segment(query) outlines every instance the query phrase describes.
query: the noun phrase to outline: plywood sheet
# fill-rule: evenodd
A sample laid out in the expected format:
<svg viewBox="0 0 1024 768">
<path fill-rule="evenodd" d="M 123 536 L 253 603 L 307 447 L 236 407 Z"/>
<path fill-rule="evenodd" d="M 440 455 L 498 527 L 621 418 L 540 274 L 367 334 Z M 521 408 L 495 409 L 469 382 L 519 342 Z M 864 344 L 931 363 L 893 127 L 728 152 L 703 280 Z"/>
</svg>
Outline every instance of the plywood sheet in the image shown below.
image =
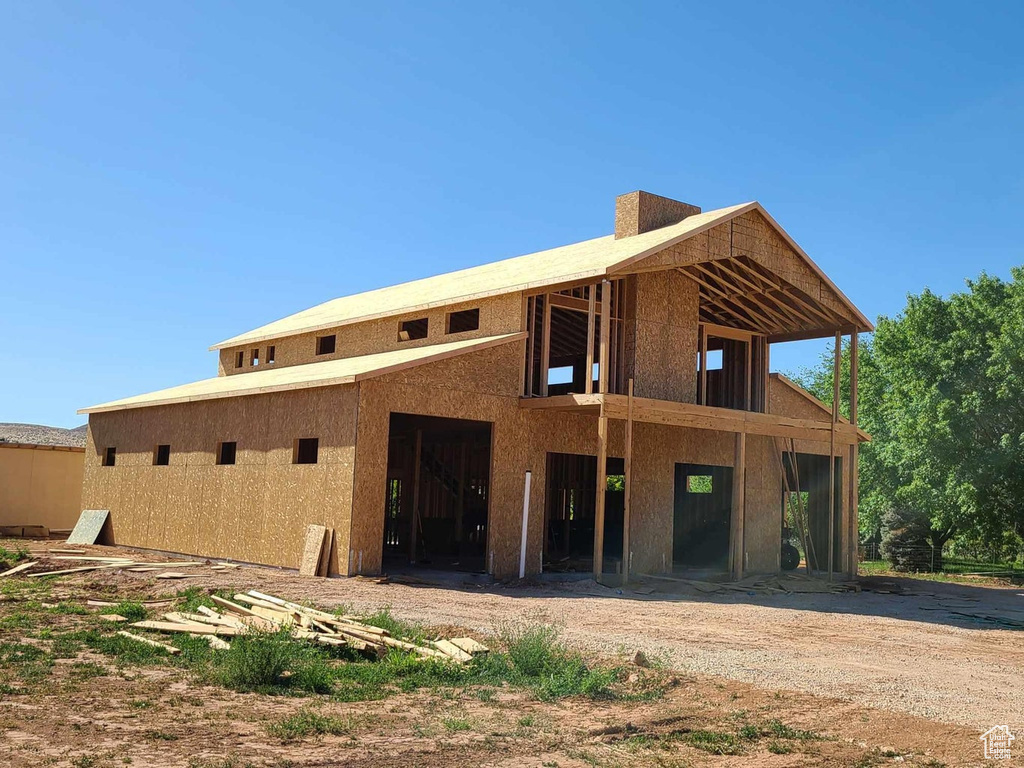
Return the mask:
<svg viewBox="0 0 1024 768">
<path fill-rule="evenodd" d="M 320 575 L 321 561 L 325 559 L 325 550 L 329 554 L 331 537 L 330 530 L 324 526 L 315 524 L 309 524 L 306 529 L 302 553 L 299 562 L 299 574 L 305 576 L 315 576 Z"/>
<path fill-rule="evenodd" d="M 75 526 L 67 540 L 67 544 L 94 544 L 98 542 L 110 515 L 109 510 L 102 510 L 90 509 L 83 510 Z"/>
</svg>

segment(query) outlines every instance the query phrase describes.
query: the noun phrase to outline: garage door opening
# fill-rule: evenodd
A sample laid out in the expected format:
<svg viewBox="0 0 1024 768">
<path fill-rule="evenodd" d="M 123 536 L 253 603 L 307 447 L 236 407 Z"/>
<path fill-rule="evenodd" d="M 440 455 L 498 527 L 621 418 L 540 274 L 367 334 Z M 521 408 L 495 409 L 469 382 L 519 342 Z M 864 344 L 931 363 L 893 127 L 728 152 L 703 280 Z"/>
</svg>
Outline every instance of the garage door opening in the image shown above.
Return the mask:
<svg viewBox="0 0 1024 768">
<path fill-rule="evenodd" d="M 728 571 L 732 496 L 732 467 L 689 464 L 675 464 L 675 477 L 673 529 L 673 568 L 677 570 L 698 569 L 713 571 Z"/>
<path fill-rule="evenodd" d="M 486 569 L 491 445 L 491 423 L 392 413 L 390 423 L 383 551 L 385 564 L 484 573 Z"/>
</svg>

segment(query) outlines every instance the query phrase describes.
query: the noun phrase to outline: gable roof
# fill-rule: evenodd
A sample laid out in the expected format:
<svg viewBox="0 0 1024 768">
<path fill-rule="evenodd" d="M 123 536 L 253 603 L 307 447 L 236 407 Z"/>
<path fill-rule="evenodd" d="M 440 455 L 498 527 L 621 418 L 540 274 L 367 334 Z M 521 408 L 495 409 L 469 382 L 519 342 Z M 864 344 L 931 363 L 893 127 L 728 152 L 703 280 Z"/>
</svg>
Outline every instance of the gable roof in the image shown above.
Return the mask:
<svg viewBox="0 0 1024 768">
<path fill-rule="evenodd" d="M 81 409 L 77 413 L 96 413 L 145 407 L 292 390 L 355 383 L 362 380 L 522 339 L 526 333 L 511 333 L 502 335 L 451 342 L 409 349 L 402 349 L 356 357 L 268 369 L 226 376 L 220 376 L 132 397 L 117 400 Z"/>
<path fill-rule="evenodd" d="M 691 215 L 678 223 L 640 234 L 618 239 L 611 235 L 335 299 L 217 343 L 211 350 L 265 341 L 360 322 L 509 293 L 546 287 L 628 271 L 629 266 L 651 255 L 750 211 L 758 210 L 808 265 L 836 294 L 859 326 L 866 331 L 874 328 L 870 322 L 777 223 L 757 201 Z"/>
<path fill-rule="evenodd" d="M 771 372 L 770 376 L 771 382 L 778 382 L 786 386 L 789 390 L 798 395 L 821 412 L 823 416 L 827 416 L 830 421 L 832 414 L 832 409 L 822 401 L 781 373 L 775 372 Z M 870 442 L 871 436 L 858 426 L 857 431 L 862 442 Z M 840 414 L 838 416 L 839 422 L 849 425 L 849 419 Z"/>
</svg>

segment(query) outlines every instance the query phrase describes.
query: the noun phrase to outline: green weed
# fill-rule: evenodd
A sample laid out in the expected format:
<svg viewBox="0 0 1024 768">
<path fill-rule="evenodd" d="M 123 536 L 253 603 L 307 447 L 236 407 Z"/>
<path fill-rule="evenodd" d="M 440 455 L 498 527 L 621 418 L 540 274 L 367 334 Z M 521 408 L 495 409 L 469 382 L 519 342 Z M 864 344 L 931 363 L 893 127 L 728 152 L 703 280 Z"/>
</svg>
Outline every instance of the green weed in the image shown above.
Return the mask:
<svg viewBox="0 0 1024 768">
<path fill-rule="evenodd" d="M 304 709 L 276 723 L 268 725 L 266 729 L 269 735 L 287 741 L 305 738 L 311 736 L 336 735 L 346 735 L 352 730 L 352 720 L 344 719 L 320 714 L 309 709 Z"/>
</svg>

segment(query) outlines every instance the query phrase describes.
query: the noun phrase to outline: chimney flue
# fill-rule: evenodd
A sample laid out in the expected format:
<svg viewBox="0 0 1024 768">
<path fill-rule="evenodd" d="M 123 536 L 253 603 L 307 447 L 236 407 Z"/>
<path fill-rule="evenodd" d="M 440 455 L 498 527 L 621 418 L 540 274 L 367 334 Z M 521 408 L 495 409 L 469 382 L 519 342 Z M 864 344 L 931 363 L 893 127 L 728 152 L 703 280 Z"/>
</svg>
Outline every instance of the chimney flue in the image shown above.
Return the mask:
<svg viewBox="0 0 1024 768">
<path fill-rule="evenodd" d="M 687 217 L 702 212 L 699 207 L 642 191 L 636 191 L 616 197 L 615 224 L 615 238 L 618 239 L 639 234 L 680 222 Z"/>
</svg>

